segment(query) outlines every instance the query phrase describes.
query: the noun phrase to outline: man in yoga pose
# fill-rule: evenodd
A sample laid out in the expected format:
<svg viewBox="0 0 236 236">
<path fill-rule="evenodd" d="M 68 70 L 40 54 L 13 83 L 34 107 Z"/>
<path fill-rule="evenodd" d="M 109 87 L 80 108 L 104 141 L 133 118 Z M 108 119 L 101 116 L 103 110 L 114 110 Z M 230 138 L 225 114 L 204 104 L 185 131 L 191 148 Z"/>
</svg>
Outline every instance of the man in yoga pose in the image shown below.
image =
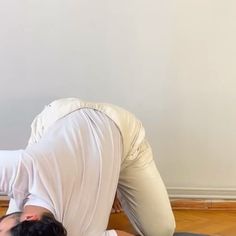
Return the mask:
<svg viewBox="0 0 236 236">
<path fill-rule="evenodd" d="M 31 136 L 28 145 L 25 150 L 9 151 L 0 151 L 0 192 L 6 193 L 11 198 L 7 214 L 0 222 L 0 235 L 17 236 L 97 236 L 129 236 L 130 234 L 116 230 L 106 230 L 113 202 L 116 192 L 124 210 L 138 234 L 146 236 L 172 236 L 175 228 L 175 222 L 165 187 L 154 162 L 151 149 L 145 137 L 145 131 L 140 121 L 127 111 L 114 105 L 98 103 L 85 102 L 75 98 L 68 98 L 54 101 L 46 107 L 34 120 L 31 126 Z"/>
</svg>

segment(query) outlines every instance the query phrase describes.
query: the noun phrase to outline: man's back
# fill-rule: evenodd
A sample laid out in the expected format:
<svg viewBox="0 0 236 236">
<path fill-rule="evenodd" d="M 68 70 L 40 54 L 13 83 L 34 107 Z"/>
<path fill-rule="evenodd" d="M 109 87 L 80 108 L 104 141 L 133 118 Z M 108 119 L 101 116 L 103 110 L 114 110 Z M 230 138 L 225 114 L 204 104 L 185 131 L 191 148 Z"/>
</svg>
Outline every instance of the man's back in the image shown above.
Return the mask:
<svg viewBox="0 0 236 236">
<path fill-rule="evenodd" d="M 100 112 L 89 109 L 80 109 L 55 122 L 37 143 L 29 146 L 26 150 L 23 162 L 26 167 L 30 177 L 28 182 L 29 194 L 25 205 L 38 205 L 44 207 L 49 210 L 55 215 L 56 219 L 62 222 L 68 231 L 68 236 L 86 235 L 87 236 L 102 235 L 106 228 L 118 181 L 122 151 L 122 143 L 121 136 L 118 129 L 115 125 L 107 116 Z"/>
</svg>

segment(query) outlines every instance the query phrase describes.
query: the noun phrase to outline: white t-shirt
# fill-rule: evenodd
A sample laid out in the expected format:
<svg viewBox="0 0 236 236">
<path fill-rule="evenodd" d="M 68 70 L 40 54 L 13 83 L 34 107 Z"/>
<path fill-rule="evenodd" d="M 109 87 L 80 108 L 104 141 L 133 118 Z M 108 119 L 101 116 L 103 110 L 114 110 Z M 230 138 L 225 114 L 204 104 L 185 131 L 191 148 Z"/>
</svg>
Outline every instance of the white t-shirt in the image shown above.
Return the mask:
<svg viewBox="0 0 236 236">
<path fill-rule="evenodd" d="M 112 205 L 117 186 L 119 175 L 122 152 L 123 151 L 121 135 L 117 127 L 107 116 L 100 112 L 90 109 L 80 109 L 55 122 L 37 143 L 30 146 L 24 151 L 18 151 L 19 157 L 15 154 L 14 168 L 10 167 L 6 158 L 1 162 L 0 175 L 1 179 L 0 186 L 0 190 L 8 193 L 12 198 L 16 199 L 16 207 L 19 209 L 26 205 L 35 205 L 44 207 L 51 211 L 57 219 L 63 223 L 68 232 L 68 236 L 111 236 L 116 235 L 115 230 L 106 231 Z M 11 177 L 5 173 L 12 173 Z"/>
</svg>

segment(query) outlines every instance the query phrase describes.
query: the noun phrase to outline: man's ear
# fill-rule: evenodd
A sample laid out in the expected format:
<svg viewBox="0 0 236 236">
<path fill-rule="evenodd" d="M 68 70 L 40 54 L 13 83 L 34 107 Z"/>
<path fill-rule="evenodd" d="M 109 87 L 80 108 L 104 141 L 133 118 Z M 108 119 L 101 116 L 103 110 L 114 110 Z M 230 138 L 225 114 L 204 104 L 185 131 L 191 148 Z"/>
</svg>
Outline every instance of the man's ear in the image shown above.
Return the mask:
<svg viewBox="0 0 236 236">
<path fill-rule="evenodd" d="M 36 214 L 25 214 L 23 218 L 24 221 L 35 221 L 40 220 L 40 217 Z"/>
</svg>

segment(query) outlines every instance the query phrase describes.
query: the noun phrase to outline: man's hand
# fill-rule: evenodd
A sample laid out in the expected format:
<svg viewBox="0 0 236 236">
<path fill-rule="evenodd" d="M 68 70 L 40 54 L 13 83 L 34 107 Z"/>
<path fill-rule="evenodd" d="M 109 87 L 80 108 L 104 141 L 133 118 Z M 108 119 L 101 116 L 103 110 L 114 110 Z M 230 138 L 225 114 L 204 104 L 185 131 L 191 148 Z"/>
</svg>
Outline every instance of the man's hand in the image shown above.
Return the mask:
<svg viewBox="0 0 236 236">
<path fill-rule="evenodd" d="M 135 236 L 135 235 L 122 231 L 116 230 L 117 235 L 120 236 Z"/>
<path fill-rule="evenodd" d="M 118 200 L 117 191 L 116 193 L 113 204 L 112 208 L 112 212 L 117 213 L 121 212 L 122 211 L 122 207 L 119 198 Z"/>
</svg>

